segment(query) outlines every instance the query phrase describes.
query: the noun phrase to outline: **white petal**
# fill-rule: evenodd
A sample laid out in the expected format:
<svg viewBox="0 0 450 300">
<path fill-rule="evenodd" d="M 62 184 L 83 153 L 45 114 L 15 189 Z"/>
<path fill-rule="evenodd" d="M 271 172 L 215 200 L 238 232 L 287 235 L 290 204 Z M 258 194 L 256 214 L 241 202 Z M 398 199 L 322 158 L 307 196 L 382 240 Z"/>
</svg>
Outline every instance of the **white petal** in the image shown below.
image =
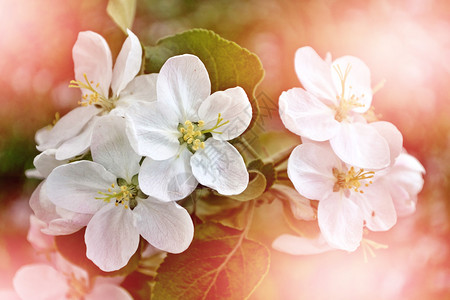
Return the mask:
<svg viewBox="0 0 450 300">
<path fill-rule="evenodd" d="M 180 133 L 177 128 L 179 124 L 178 116 L 169 106 L 159 101 L 154 102 L 141 102 L 135 103 L 128 108 L 125 115 L 127 122 L 127 132 L 131 145 L 136 152 L 143 156 L 148 156 L 157 160 L 164 160 L 173 157 L 178 153 L 180 146 L 178 139 L 180 137 Z"/>
<path fill-rule="evenodd" d="M 373 126 L 378 132 L 387 142 L 390 150 L 390 154 L 391 164 L 393 164 L 402 151 L 403 147 L 403 138 L 401 133 L 396 126 L 389 122 L 383 121 L 373 122 L 368 125 Z"/>
<path fill-rule="evenodd" d="M 179 155 L 163 161 L 157 161 L 147 157 L 142 164 L 139 174 L 139 184 L 142 191 L 146 194 L 164 201 L 170 201 L 183 199 L 192 193 L 198 184 L 198 182 L 192 174 L 190 163 L 190 158 L 192 155 L 186 148 Z"/>
<path fill-rule="evenodd" d="M 54 250 L 54 237 L 46 234 L 43 234 L 41 230 L 47 227 L 47 225 L 44 221 L 40 220 L 34 215 L 30 215 L 30 226 L 27 235 L 27 241 L 38 251 L 49 251 L 50 249 Z"/>
<path fill-rule="evenodd" d="M 228 142 L 216 140 L 210 138 L 205 143 L 205 148 L 197 151 L 191 158 L 190 162 L 195 178 L 202 184 L 216 190 L 221 194 L 226 195 L 233 195 L 242 193 L 248 185 L 249 177 L 246 166 L 240 153 Z"/>
<path fill-rule="evenodd" d="M 47 189 L 47 194 L 50 200 L 55 204 L 69 210 L 80 213 L 93 214 L 102 207 L 105 203 L 102 199 L 95 199 L 102 196 L 99 192 L 108 193 L 108 188 L 110 188 L 112 183 L 116 183 L 116 176 L 107 171 L 103 166 L 97 163 L 89 161 L 80 161 L 61 166 L 54 169 L 47 179 L 46 183 Z"/>
<path fill-rule="evenodd" d="M 139 172 L 139 164 L 141 156 L 135 153 L 128 140 L 126 133 L 126 123 L 124 118 L 116 116 L 102 116 L 97 122 L 92 135 L 91 152 L 93 160 L 94 161 L 102 165 L 110 172 L 118 177 L 126 180 L 129 184 L 133 176 Z"/>
<path fill-rule="evenodd" d="M 46 228 L 41 230 L 43 233 L 51 235 L 67 235 L 76 232 L 87 225 L 92 217 L 92 214 L 85 214 L 77 213 L 64 209 L 60 207 L 56 206 L 56 211 L 60 217 L 55 219 L 51 220 Z"/>
<path fill-rule="evenodd" d="M 91 31 L 79 32 L 78 38 L 72 50 L 75 72 L 75 79 L 84 83 L 86 82 L 84 75 L 85 73 L 88 79 L 88 80 L 93 82 L 91 86 L 96 87 L 97 83 L 99 85 L 97 89 L 103 97 L 108 97 L 112 74 L 112 61 L 111 52 L 108 45 L 102 36 Z M 87 90 L 83 90 L 81 94 L 92 93 Z"/>
<path fill-rule="evenodd" d="M 23 300 L 23 298 L 20 298 L 18 294 L 12 289 L 5 288 L 1 290 L 0 291 L 0 299 L 15 300 Z"/>
<path fill-rule="evenodd" d="M 95 116 L 89 121 L 79 134 L 67 140 L 59 146 L 55 155 L 55 158 L 59 160 L 66 160 L 87 152 L 89 148 L 91 141 L 92 134 L 94 126 L 99 117 Z"/>
<path fill-rule="evenodd" d="M 250 102 L 244 90 L 240 87 L 233 88 L 230 88 L 224 91 L 219 91 L 214 93 L 203 101 L 199 108 L 198 115 L 199 119 L 205 121 L 204 129 L 211 129 L 217 125 L 219 113 L 223 121 L 220 123 L 229 122 L 211 133 L 214 138 L 221 140 L 230 140 L 242 134 L 247 128 L 252 118 L 252 110 Z"/>
<path fill-rule="evenodd" d="M 42 231 L 44 234 L 52 236 L 59 235 L 69 235 L 74 233 L 78 231 L 84 227 L 89 223 L 90 217 L 89 219 L 88 218 L 83 224 L 79 223 L 75 223 L 71 220 L 61 219 L 56 219 L 51 221 L 46 228 L 43 228 Z M 84 215 L 87 216 L 89 215 Z"/>
<path fill-rule="evenodd" d="M 294 189 L 288 186 L 280 184 L 275 184 L 272 186 L 272 190 L 275 191 L 283 197 L 288 199 L 289 201 L 292 212 L 296 219 L 309 221 L 317 219 L 316 213 L 312 207 L 310 200 L 302 196 Z"/>
<path fill-rule="evenodd" d="M 293 150 L 288 161 L 288 175 L 290 179 L 299 193 L 307 198 L 315 200 L 321 200 L 326 198 L 333 192 L 333 188 L 336 179 L 333 174 L 333 168 L 341 169 L 342 164 L 331 149 L 328 143 L 319 144 L 313 143 L 306 143 L 298 146 Z"/>
<path fill-rule="evenodd" d="M 165 103 L 172 109 L 177 110 L 178 114 L 182 116 L 184 120 L 196 120 L 198 109 L 202 101 L 206 99 L 211 94 L 211 85 L 207 70 L 201 60 L 195 55 L 185 54 L 169 58 L 162 67 L 159 74 L 157 84 L 157 95 L 158 101 Z"/>
<path fill-rule="evenodd" d="M 116 206 L 112 203 L 106 205 L 93 216 L 86 229 L 85 239 L 87 250 L 86 256 L 91 260 L 101 269 L 106 272 L 118 270 L 126 265 L 131 257 L 137 250 L 139 243 L 139 233 L 135 223 L 133 212 L 129 209 L 125 209 L 122 205 Z"/>
<path fill-rule="evenodd" d="M 33 192 L 30 198 L 29 204 L 31 208 L 35 214 L 37 218 L 47 223 L 54 219 L 59 217 L 56 211 L 55 205 L 50 200 L 47 195 L 46 184 L 45 180 L 39 184 Z"/>
<path fill-rule="evenodd" d="M 56 160 L 55 155 L 57 150 L 53 149 L 48 149 L 41 153 L 35 157 L 33 163 L 39 173 L 45 178 L 50 174 L 52 170 L 58 166 L 65 164 L 69 162 L 68 160 Z"/>
<path fill-rule="evenodd" d="M 14 288 L 19 296 L 23 299 L 43 300 L 64 299 L 69 289 L 65 276 L 50 266 L 43 264 L 34 264 L 30 265 L 26 265 L 20 268 L 16 273 L 13 279 Z"/>
<path fill-rule="evenodd" d="M 322 235 L 312 239 L 304 237 L 296 236 L 289 234 L 282 234 L 273 241 L 272 246 L 274 249 L 283 252 L 293 255 L 308 255 L 317 254 L 329 251 L 334 249 L 325 240 Z"/>
<path fill-rule="evenodd" d="M 92 215 L 75 213 L 64 209 L 55 205 L 55 204 L 51 202 L 47 195 L 46 181 L 43 181 L 35 190 L 31 196 L 29 204 L 38 219 L 43 221 L 47 225 L 41 231 L 46 234 L 51 235 L 64 235 L 73 233 L 87 225 Z"/>
<path fill-rule="evenodd" d="M 26 169 L 24 173 L 25 173 L 26 178 L 33 179 L 39 179 L 41 180 L 46 178 L 36 169 Z"/>
<path fill-rule="evenodd" d="M 55 149 L 59 147 L 63 142 L 79 134 L 80 132 L 93 117 L 101 111 L 95 107 L 91 105 L 86 107 L 78 107 L 74 109 L 65 115 L 56 123 L 54 127 L 50 129 L 47 127 L 40 129 L 39 132 L 46 132 L 48 129 L 48 133 L 45 134 L 41 133 L 36 135 L 36 139 L 38 144 L 37 148 L 40 152 L 49 149 Z"/>
<path fill-rule="evenodd" d="M 47 143 L 46 141 L 50 139 L 52 134 L 51 135 L 51 131 L 53 127 L 52 125 L 48 125 L 36 131 L 35 136 L 35 141 L 39 148 L 39 145 Z"/>
<path fill-rule="evenodd" d="M 322 100 L 326 99 L 331 104 L 336 102 L 336 97 L 337 93 L 332 82 L 331 71 L 331 66 L 320 57 L 310 46 L 304 47 L 298 49 L 295 55 L 295 70 L 300 81 L 306 90 Z"/>
<path fill-rule="evenodd" d="M 381 178 L 386 186 L 387 186 L 394 202 L 394 205 L 399 216 L 405 216 L 414 212 L 416 207 L 417 198 L 417 194 L 422 190 L 424 182 L 423 176 L 425 170 L 418 160 L 409 154 L 401 153 L 396 160 L 394 165 L 385 176 Z"/>
<path fill-rule="evenodd" d="M 334 84 L 337 90 L 337 95 L 342 95 L 342 80 L 345 75 L 347 70 L 347 75 L 345 81 L 344 94 L 344 98 L 348 100 L 353 96 L 358 99 L 358 103 L 364 106 L 355 108 L 352 110 L 359 113 L 363 113 L 370 108 L 372 100 L 372 91 L 371 86 L 370 71 L 366 64 L 358 58 L 351 56 L 345 56 L 335 60 L 332 65 L 332 76 Z M 340 71 L 341 77 L 339 77 L 338 69 Z"/>
<path fill-rule="evenodd" d="M 136 77 L 127 85 L 125 89 L 121 92 L 119 101 L 117 103 L 116 109 L 112 110 L 114 111 L 118 109 L 125 109 L 134 102 L 139 101 L 152 102 L 157 100 L 156 91 L 156 85 L 158 74 L 149 74 L 145 75 L 141 75 Z"/>
<path fill-rule="evenodd" d="M 279 99 L 279 107 L 280 117 L 287 129 L 298 135 L 303 136 L 316 141 L 324 141 L 328 140 L 336 134 L 339 128 L 339 122 L 335 120 L 334 111 L 313 95 L 300 88 L 294 88 L 282 93 Z"/>
<path fill-rule="evenodd" d="M 116 60 L 113 71 L 111 86 L 114 96 L 120 95 L 122 91 L 138 73 L 141 67 L 142 55 L 142 47 L 136 35 L 129 30 L 127 30 L 128 36 L 124 43 L 120 52 Z"/>
<path fill-rule="evenodd" d="M 117 285 L 104 283 L 100 284 L 95 283 L 91 291 L 85 296 L 85 300 L 96 300 L 100 299 L 117 300 L 133 300 L 132 296 L 123 288 Z"/>
<path fill-rule="evenodd" d="M 407 170 L 422 174 L 425 174 L 426 172 L 425 168 L 423 166 L 417 158 L 405 152 L 402 152 L 396 160 L 394 167 L 397 169 L 402 170 Z"/>
<path fill-rule="evenodd" d="M 185 209 L 174 202 L 162 202 L 151 198 L 139 200 L 138 204 L 135 208 L 134 211 L 137 216 L 137 224 L 141 235 L 153 246 L 164 251 L 172 253 L 180 253 L 187 249 L 193 239 L 194 227 L 189 214 Z"/>
<path fill-rule="evenodd" d="M 384 137 L 380 135 L 376 129 L 367 124 L 359 123 L 351 123 L 341 122 L 341 129 L 336 136 L 330 139 L 330 143 L 337 156 L 345 162 L 353 166 L 371 169 L 378 169 L 386 167 L 390 164 L 390 151 L 388 143 Z"/>
<path fill-rule="evenodd" d="M 361 189 L 365 192 L 362 194 L 354 193 L 351 197 L 360 208 L 363 214 L 367 228 L 373 231 L 385 231 L 391 228 L 397 222 L 397 216 L 392 199 L 386 187 L 377 180 L 372 184 L 367 187 Z"/>
<path fill-rule="evenodd" d="M 361 241 L 363 233 L 363 218 L 362 213 L 358 206 L 352 201 L 339 193 L 333 193 L 327 198 L 319 202 L 318 211 L 318 221 L 320 229 L 326 241 L 333 247 L 344 250 L 353 251 L 358 247 Z"/>
</svg>

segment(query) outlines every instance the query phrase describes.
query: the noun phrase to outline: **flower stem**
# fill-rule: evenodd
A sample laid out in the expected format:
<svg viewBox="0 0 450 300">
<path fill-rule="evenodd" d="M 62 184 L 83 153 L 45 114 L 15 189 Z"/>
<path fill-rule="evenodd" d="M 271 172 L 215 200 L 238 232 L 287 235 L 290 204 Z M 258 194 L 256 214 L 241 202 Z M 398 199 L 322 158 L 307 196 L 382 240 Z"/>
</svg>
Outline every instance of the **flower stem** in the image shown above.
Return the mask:
<svg viewBox="0 0 450 300">
<path fill-rule="evenodd" d="M 247 150 L 255 159 L 259 159 L 260 157 L 260 156 L 257 152 L 247 141 L 243 136 L 240 136 L 238 140 L 244 147 L 244 150 Z"/>
<path fill-rule="evenodd" d="M 245 236 L 246 237 L 248 233 L 252 223 L 256 201 L 254 200 L 252 200 L 246 203 L 248 203 L 248 210 L 246 218 L 246 224 L 244 229 L 243 236 Z"/>
<path fill-rule="evenodd" d="M 276 167 L 280 165 L 287 160 L 288 160 L 293 150 L 297 145 L 291 147 L 286 150 L 280 152 L 273 156 L 273 159 L 272 157 L 274 167 Z"/>
</svg>

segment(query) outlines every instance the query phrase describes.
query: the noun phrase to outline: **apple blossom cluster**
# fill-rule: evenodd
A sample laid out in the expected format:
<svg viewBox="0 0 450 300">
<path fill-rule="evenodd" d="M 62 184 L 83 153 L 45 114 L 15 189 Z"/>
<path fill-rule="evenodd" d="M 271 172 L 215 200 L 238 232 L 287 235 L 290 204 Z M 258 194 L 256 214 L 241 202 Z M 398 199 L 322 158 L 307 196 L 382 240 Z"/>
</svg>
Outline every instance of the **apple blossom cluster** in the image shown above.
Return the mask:
<svg viewBox="0 0 450 300">
<path fill-rule="evenodd" d="M 370 70 L 360 59 L 350 56 L 341 57 L 333 61 L 329 57 L 323 61 L 311 47 L 304 47 L 297 50 L 295 58 L 295 69 L 298 77 L 304 88 L 294 88 L 282 93 L 279 99 L 279 110 L 281 119 L 286 128 L 301 137 L 303 143 L 293 150 L 288 161 L 287 171 L 289 178 L 300 195 L 308 199 L 318 201 L 317 215 L 318 223 L 321 233 L 317 239 L 307 242 L 306 238 L 290 235 L 282 235 L 272 244 L 276 249 L 295 254 L 306 254 L 323 252 L 333 248 L 354 251 L 361 243 L 365 228 L 372 231 L 387 231 L 397 222 L 397 216 L 412 213 L 415 209 L 418 192 L 422 189 L 424 168 L 418 161 L 404 150 L 402 136 L 398 129 L 391 123 L 383 121 L 368 122 L 364 115 L 370 110 L 373 94 L 370 84 Z"/>
<path fill-rule="evenodd" d="M 193 30 L 164 39 L 153 47 L 143 47 L 134 33 L 127 29 L 128 35 L 114 63 L 108 44 L 99 34 L 90 31 L 80 32 L 73 48 L 75 77 L 68 86 L 82 91 L 77 107 L 36 133 L 37 148 L 40 152 L 34 159 L 35 169 L 27 171 L 28 176 L 42 179 L 30 198 L 32 211 L 29 240 L 38 251 L 46 254 L 47 261 L 21 267 L 14 278 L 15 292 L 23 299 L 131 299 L 132 289 L 124 289 L 127 276 L 133 274 L 145 281 L 146 295 L 161 299 L 179 298 L 181 294 L 199 292 L 198 298 L 217 298 L 215 285 L 228 286 L 244 298 L 249 296 L 265 275 L 270 262 L 270 253 L 264 243 L 273 237 L 258 239 L 266 224 L 274 225 L 283 221 L 266 222 L 263 205 L 275 215 L 277 205 L 283 205 L 283 217 L 317 222 L 321 233 L 314 239 L 284 233 L 285 227 L 274 227 L 273 249 L 293 254 L 312 254 L 337 249 L 353 251 L 361 245 L 366 231 L 386 231 L 396 223 L 398 217 L 414 212 L 418 195 L 423 185 L 424 167 L 403 149 L 403 137 L 394 125 L 385 121 L 373 121 L 371 80 L 369 68 L 359 59 L 351 56 L 322 60 L 311 47 L 299 48 L 295 58 L 295 69 L 303 88 L 294 88 L 282 93 L 279 99 L 280 118 L 287 129 L 303 140 L 299 146 L 297 137 L 287 143 L 287 133 L 261 132 L 250 127 L 257 124 L 258 102 L 246 96 L 253 93 L 265 74 L 257 56 L 209 31 Z M 82 257 L 88 264 L 79 263 L 64 251 L 62 239 L 82 236 L 84 241 Z M 182 49 L 178 53 L 196 53 L 200 55 L 171 53 L 173 44 Z M 244 287 L 240 283 L 242 275 L 254 283 Z M 228 61 L 235 58 L 242 64 L 242 71 Z M 253 146 L 246 138 L 251 134 L 257 135 Z M 301 233 L 301 225 L 295 224 L 289 228 Z M 161 64 L 151 69 L 152 60 Z M 186 268 L 192 261 L 199 266 Z M 252 270 L 241 274 L 241 269 Z"/>
<path fill-rule="evenodd" d="M 245 92 L 240 86 L 211 94 L 211 85 L 207 70 L 199 58 L 188 54 L 170 57 L 157 74 L 139 75 L 142 62 L 142 47 L 137 37 L 128 29 L 128 37 L 125 41 L 113 67 L 110 49 L 103 37 L 91 31 L 81 32 L 73 48 L 75 79 L 70 82 L 70 87 L 80 88 L 82 95 L 79 105 L 52 125 L 39 130 L 36 135 L 37 149 L 42 152 L 34 159 L 35 169 L 27 174 L 44 179 L 31 196 L 30 205 L 37 219 L 46 224 L 40 231 L 50 235 L 69 235 L 85 227 L 86 256 L 103 271 L 115 271 L 125 266 L 138 248 L 141 237 L 155 248 L 171 253 L 180 253 L 187 249 L 193 239 L 194 227 L 189 212 L 176 202 L 190 195 L 199 183 L 224 195 L 240 194 L 248 186 L 249 176 L 244 161 L 239 152 L 228 141 L 241 135 L 248 127 L 252 117 L 252 108 Z M 35 266 L 21 271 L 17 276 L 22 283 L 31 271 L 45 266 Z M 49 276 L 57 276 L 54 271 L 48 269 Z"/>
</svg>

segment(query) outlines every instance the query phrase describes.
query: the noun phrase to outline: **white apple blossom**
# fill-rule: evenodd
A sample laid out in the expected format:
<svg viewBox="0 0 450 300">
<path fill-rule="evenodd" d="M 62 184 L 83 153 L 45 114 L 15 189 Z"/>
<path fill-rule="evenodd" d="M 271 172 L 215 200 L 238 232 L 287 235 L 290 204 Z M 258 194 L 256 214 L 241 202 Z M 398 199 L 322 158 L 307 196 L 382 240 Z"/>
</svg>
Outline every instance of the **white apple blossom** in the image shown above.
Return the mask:
<svg viewBox="0 0 450 300">
<path fill-rule="evenodd" d="M 421 163 L 414 157 L 404 152 L 397 157 L 393 166 L 387 170 L 386 174 L 381 178 L 388 189 L 394 202 L 394 203 L 398 216 L 404 216 L 412 214 L 416 210 L 417 196 L 422 189 L 424 183 L 423 174 L 425 174 L 425 170 Z"/>
<path fill-rule="evenodd" d="M 239 194 L 247 187 L 249 178 L 244 161 L 239 152 L 228 141 L 245 132 L 252 118 L 252 108 L 245 92 L 240 86 L 211 94 L 211 85 L 206 68 L 198 57 L 191 55 L 180 55 L 168 59 L 161 69 L 157 79 L 157 101 L 131 105 L 126 114 L 128 121 L 128 129 L 131 144 L 137 153 L 146 156 L 139 174 L 139 183 L 142 191 L 149 195 L 168 201 L 181 199 L 189 195 L 199 183 L 212 188 L 225 195 Z"/>
<path fill-rule="evenodd" d="M 40 230 L 44 233 L 50 235 L 67 235 L 75 232 L 87 225 L 93 214 L 77 213 L 55 205 L 54 203 L 50 201 L 47 195 L 47 184 L 45 180 L 38 185 L 38 186 L 30 197 L 29 204 L 37 219 L 47 224 Z"/>
<path fill-rule="evenodd" d="M 86 226 L 92 216 L 88 214 L 81 214 L 75 213 L 54 205 L 47 197 L 46 188 L 46 182 L 45 180 L 38 185 L 29 200 L 29 204 L 37 219 L 45 224 L 40 230 L 44 233 L 50 235 L 62 235 L 71 234 Z M 31 177 L 41 179 L 45 179 L 55 167 L 68 163 L 70 160 L 59 160 L 55 159 L 56 149 L 48 149 L 36 156 L 34 160 L 35 169 L 31 170 L 27 170 L 26 174 Z"/>
<path fill-rule="evenodd" d="M 55 156 L 57 160 L 63 160 L 75 157 L 86 152 L 90 145 L 93 128 L 97 119 L 110 113 L 117 115 L 123 115 L 125 109 L 132 101 L 153 101 L 155 97 L 155 91 L 154 87 L 157 74 L 136 76 L 141 69 L 142 49 L 139 40 L 129 29 L 127 37 L 118 56 L 113 70 L 111 52 L 104 38 L 98 34 L 91 31 L 80 32 L 73 49 L 73 57 L 75 69 L 75 77 L 70 86 L 80 88 L 82 92 L 82 98 L 79 102 L 80 106 L 74 109 L 60 119 L 52 126 L 48 126 L 39 130 L 36 134 L 37 150 L 42 151 L 55 148 Z"/>
<path fill-rule="evenodd" d="M 369 171 L 346 164 L 336 156 L 328 143 L 307 143 L 297 146 L 293 151 L 288 162 L 288 175 L 299 193 L 308 199 L 319 200 L 318 211 L 318 224 L 323 235 L 328 244 L 332 247 L 349 251 L 354 251 L 359 245 L 362 238 L 364 226 L 373 231 L 386 231 L 396 223 L 397 215 L 389 192 L 374 170 Z"/>
<path fill-rule="evenodd" d="M 81 272 L 73 267 L 73 270 L 58 270 L 47 264 L 40 263 L 22 266 L 16 273 L 13 280 L 13 284 L 16 292 L 22 300 L 59 300 L 66 299 L 70 300 L 77 299 L 93 300 L 102 299 L 111 299 L 122 300 L 133 299 L 127 291 L 111 280 L 104 280 L 98 277 L 90 281 L 86 272 Z"/>
<path fill-rule="evenodd" d="M 297 75 L 304 88 L 294 88 L 282 93 L 279 100 L 280 116 L 286 128 L 294 133 L 315 141 L 329 141 L 334 151 L 341 160 L 356 167 L 376 169 L 386 167 L 394 161 L 396 152 L 392 153 L 389 145 L 393 142 L 397 144 L 402 142 L 401 134 L 394 125 L 383 128 L 389 131 L 382 134 L 370 124 L 366 124 L 362 115 L 370 108 L 372 100 L 372 92 L 370 84 L 370 72 L 368 68 L 360 59 L 350 56 L 346 56 L 336 59 L 332 63 L 322 60 L 311 47 L 304 47 L 297 50 L 295 58 L 295 67 Z M 386 135 L 390 138 L 398 140 L 386 141 Z"/>
<path fill-rule="evenodd" d="M 106 116 L 97 122 L 93 134 L 91 149 L 93 161 L 79 161 L 60 166 L 54 169 L 47 179 L 46 184 L 48 197 L 56 205 L 77 213 L 93 214 L 92 218 L 87 225 L 85 236 L 88 258 L 104 271 L 111 271 L 119 269 L 126 265 L 130 258 L 138 248 L 140 234 L 148 242 L 157 248 L 168 252 L 177 253 L 184 251 L 189 245 L 193 237 L 193 223 L 187 211 L 174 202 L 163 202 L 143 194 L 140 190 L 137 180 L 141 157 L 135 153 L 129 144 L 125 131 L 125 120 L 119 116 Z"/>
</svg>

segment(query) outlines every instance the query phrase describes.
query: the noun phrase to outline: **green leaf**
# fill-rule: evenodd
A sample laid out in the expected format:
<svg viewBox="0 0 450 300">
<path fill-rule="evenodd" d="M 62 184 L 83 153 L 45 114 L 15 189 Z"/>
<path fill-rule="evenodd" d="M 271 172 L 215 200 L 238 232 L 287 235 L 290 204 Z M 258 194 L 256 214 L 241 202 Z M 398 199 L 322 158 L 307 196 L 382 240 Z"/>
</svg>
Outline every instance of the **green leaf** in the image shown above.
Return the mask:
<svg viewBox="0 0 450 300">
<path fill-rule="evenodd" d="M 255 90 L 257 86 L 262 80 L 264 76 L 264 70 L 258 57 L 246 49 L 233 42 L 223 38 L 211 31 L 202 29 L 194 29 L 182 33 L 159 40 L 156 46 L 150 47 L 144 47 L 145 51 L 145 73 L 158 73 L 165 61 L 170 57 L 187 53 L 195 55 L 201 59 L 208 71 L 211 82 L 212 93 L 218 91 L 237 86 L 241 86 L 247 94 L 252 105 L 253 113 L 254 117 L 249 127 L 250 128 L 256 119 L 258 112 L 258 108 L 255 99 Z"/>
<path fill-rule="evenodd" d="M 66 259 L 70 262 L 84 269 L 92 276 L 126 276 L 135 270 L 138 266 L 140 258 L 141 246 L 141 242 L 137 251 L 130 259 L 127 265 L 117 271 L 109 272 L 105 272 L 100 269 L 90 260 L 86 256 L 86 247 L 84 239 L 85 227 L 77 232 L 70 235 L 55 236 L 55 245 L 58 252 Z"/>
<path fill-rule="evenodd" d="M 247 168 L 249 171 L 254 170 L 258 171 L 264 175 L 266 182 L 265 191 L 267 191 L 274 183 L 276 179 L 276 175 L 273 163 L 272 162 L 264 163 L 261 159 L 257 159 L 252 161 L 248 164 Z"/>
<path fill-rule="evenodd" d="M 169 254 L 159 268 L 152 299 L 247 299 L 267 274 L 270 260 L 270 251 L 260 243 L 244 238 L 245 232 L 240 231 L 213 223 L 205 223 L 196 227 L 194 239 L 190 247 L 184 252 L 177 255 Z"/>
<path fill-rule="evenodd" d="M 134 19 L 136 11 L 136 0 L 109 0 L 107 7 L 107 13 L 113 20 L 122 30 L 127 35 L 127 28 L 131 29 Z"/>
<path fill-rule="evenodd" d="M 266 188 L 267 182 L 265 176 L 261 172 L 254 170 L 250 171 L 249 172 L 250 180 L 248 185 L 247 187 L 241 194 L 229 196 L 230 198 L 241 201 L 248 201 L 256 198 L 262 195 Z"/>
<path fill-rule="evenodd" d="M 195 202 L 195 214 L 202 222 L 216 222 L 228 227 L 240 230 L 244 229 L 246 221 L 246 209 L 245 211 L 246 204 L 241 201 L 238 201 L 222 195 L 217 194 L 213 192 L 209 192 L 199 196 Z M 200 194 L 199 189 L 196 193 Z"/>
</svg>

